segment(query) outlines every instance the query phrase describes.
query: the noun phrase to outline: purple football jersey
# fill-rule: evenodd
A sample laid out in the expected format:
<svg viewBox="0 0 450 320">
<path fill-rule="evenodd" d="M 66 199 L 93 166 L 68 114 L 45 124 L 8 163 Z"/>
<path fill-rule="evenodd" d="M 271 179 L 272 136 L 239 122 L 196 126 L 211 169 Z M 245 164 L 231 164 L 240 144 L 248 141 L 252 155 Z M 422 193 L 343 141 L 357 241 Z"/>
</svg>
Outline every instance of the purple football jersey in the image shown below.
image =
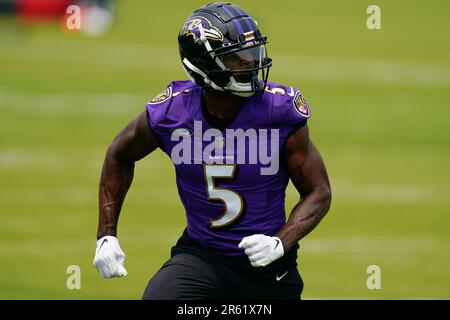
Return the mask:
<svg viewBox="0 0 450 320">
<path fill-rule="evenodd" d="M 310 116 L 309 105 L 297 89 L 270 82 L 263 94 L 246 98 L 236 117 L 226 129 L 219 130 L 211 127 L 205 118 L 202 108 L 202 88 L 190 81 L 172 81 L 165 90 L 146 105 L 149 125 L 159 142 L 159 146 L 171 159 L 175 166 L 178 191 L 187 214 L 187 232 L 191 239 L 203 247 L 223 255 L 240 255 L 245 252 L 237 247 L 243 237 L 255 234 L 275 235 L 285 223 L 285 191 L 289 178 L 283 163 L 283 152 L 288 135 L 300 124 L 304 123 Z"/>
</svg>

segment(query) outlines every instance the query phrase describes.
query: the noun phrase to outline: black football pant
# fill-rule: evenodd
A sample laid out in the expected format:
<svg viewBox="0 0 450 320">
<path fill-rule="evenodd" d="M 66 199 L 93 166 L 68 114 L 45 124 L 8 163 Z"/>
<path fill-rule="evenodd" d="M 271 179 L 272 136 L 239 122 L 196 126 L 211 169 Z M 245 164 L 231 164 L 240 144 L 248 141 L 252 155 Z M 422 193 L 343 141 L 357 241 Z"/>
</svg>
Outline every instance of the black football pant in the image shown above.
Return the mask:
<svg viewBox="0 0 450 320">
<path fill-rule="evenodd" d="M 259 268 L 243 268 L 227 262 L 227 257 L 203 257 L 196 253 L 178 253 L 167 261 L 148 283 L 142 298 L 146 300 L 182 300 L 187 299 L 191 300 L 200 299 L 216 300 L 223 299 L 268 299 L 299 300 L 303 288 L 303 283 L 296 266 L 266 270 Z"/>
</svg>

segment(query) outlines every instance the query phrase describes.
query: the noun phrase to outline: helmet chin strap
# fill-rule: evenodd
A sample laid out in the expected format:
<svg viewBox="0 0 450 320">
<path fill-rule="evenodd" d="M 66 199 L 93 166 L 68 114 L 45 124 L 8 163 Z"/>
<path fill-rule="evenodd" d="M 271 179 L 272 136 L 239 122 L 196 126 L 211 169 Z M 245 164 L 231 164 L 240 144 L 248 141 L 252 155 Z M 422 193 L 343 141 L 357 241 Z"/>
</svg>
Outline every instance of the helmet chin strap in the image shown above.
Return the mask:
<svg viewBox="0 0 450 320">
<path fill-rule="evenodd" d="M 231 75 L 230 79 L 230 83 L 226 87 L 222 87 L 218 86 L 201 70 L 194 65 L 186 58 L 184 58 L 183 63 L 184 69 L 188 76 L 190 80 L 195 83 L 195 79 L 192 76 L 187 69 L 191 70 L 202 77 L 205 84 L 211 86 L 214 90 L 229 92 L 235 95 L 243 97 L 250 97 L 256 93 L 251 91 L 251 84 L 246 84 L 238 83 Z"/>
<path fill-rule="evenodd" d="M 230 93 L 232 93 L 234 95 L 242 97 L 250 97 L 254 95 L 256 93 L 252 92 L 242 92 L 230 91 Z"/>
<path fill-rule="evenodd" d="M 192 72 L 198 73 L 197 74 L 204 78 L 203 79 L 204 83 L 210 86 L 214 89 L 220 91 L 226 91 L 221 87 L 217 86 L 212 80 L 208 78 L 206 74 L 201 70 L 195 66 L 186 58 L 184 58 L 183 61 L 183 66 L 184 66 L 189 78 L 195 83 L 195 80 L 185 68 L 189 68 Z"/>
</svg>

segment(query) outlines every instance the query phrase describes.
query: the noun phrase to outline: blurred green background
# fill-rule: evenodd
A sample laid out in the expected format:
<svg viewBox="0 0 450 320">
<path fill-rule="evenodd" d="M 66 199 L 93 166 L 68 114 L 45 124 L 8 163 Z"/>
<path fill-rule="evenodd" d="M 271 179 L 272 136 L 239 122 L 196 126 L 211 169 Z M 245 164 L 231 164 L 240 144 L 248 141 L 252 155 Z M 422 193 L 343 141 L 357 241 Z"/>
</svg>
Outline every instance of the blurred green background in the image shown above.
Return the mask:
<svg viewBox="0 0 450 320">
<path fill-rule="evenodd" d="M 299 269 L 305 281 L 303 299 L 387 299 L 450 298 L 450 175 L 449 171 L 450 139 L 450 3 L 446 1 L 276 1 L 234 1 L 255 17 L 270 41 L 268 49 L 274 63 L 270 80 L 301 88 L 311 107 L 310 133 L 321 151 L 329 171 L 334 197 L 330 212 L 317 229 L 301 242 Z M 168 157 L 159 151 L 137 163 L 134 181 L 123 208 L 119 228 L 119 239 L 127 255 L 126 266 L 130 275 L 121 279 L 103 280 L 92 266 L 97 226 L 97 187 L 105 151 L 115 134 L 142 110 L 146 102 L 162 90 L 171 80 L 185 78 L 178 55 L 176 36 L 184 21 L 204 1 L 118 1 L 116 22 L 108 34 L 95 38 L 64 32 L 59 25 L 46 24 L 27 28 L 15 27 L 5 18 L 0 18 L 0 299 L 139 299 L 149 279 L 169 256 L 169 250 L 183 230 L 186 221 L 176 188 L 173 169 Z M 366 8 L 370 3 L 381 6 L 382 30 L 368 30 Z M 81 290 L 68 290 L 66 268 L 70 265 L 81 266 Z M 381 290 L 368 290 L 366 267 L 377 264 L 381 269 Z M 285 202 L 289 213 L 297 198 L 291 185 Z"/>
</svg>

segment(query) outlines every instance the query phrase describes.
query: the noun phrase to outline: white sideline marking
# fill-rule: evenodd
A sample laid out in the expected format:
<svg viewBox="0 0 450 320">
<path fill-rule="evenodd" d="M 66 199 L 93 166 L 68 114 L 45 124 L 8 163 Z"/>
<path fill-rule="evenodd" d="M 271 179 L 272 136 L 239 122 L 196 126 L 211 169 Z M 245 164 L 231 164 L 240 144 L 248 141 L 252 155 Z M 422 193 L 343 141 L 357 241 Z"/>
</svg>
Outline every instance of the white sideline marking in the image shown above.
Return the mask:
<svg viewBox="0 0 450 320">
<path fill-rule="evenodd" d="M 31 148 L 18 148 L 0 149 L 0 168 L 5 169 L 9 169 L 13 168 L 31 166 L 35 167 L 40 166 L 51 168 L 56 168 L 61 166 L 61 162 L 65 159 L 56 152 L 52 152 L 48 150 L 43 149 L 39 150 L 29 147 Z"/>
<path fill-rule="evenodd" d="M 307 79 L 331 81 L 350 81 L 371 83 L 383 85 L 407 85 L 421 87 L 450 87 L 450 65 L 446 64 L 419 63 L 411 61 L 402 61 L 359 58 L 347 58 L 324 56 L 313 56 L 293 54 L 273 53 L 272 57 L 276 63 L 276 73 L 296 80 Z M 136 69 L 145 71 L 162 70 L 178 71 L 182 75 L 181 63 L 178 63 L 177 46 L 157 46 L 135 43 L 111 42 L 105 41 L 96 43 L 96 50 L 98 59 L 91 57 L 87 59 L 76 51 L 67 50 L 67 46 L 72 47 L 82 44 L 86 45 L 85 41 L 73 39 L 69 42 L 64 40 L 51 38 L 42 38 L 39 43 L 51 44 L 57 48 L 60 46 L 66 50 L 53 49 L 52 51 L 32 50 L 6 50 L 0 51 L 0 56 L 21 58 L 25 60 L 43 62 L 59 62 L 69 65 L 74 64 L 78 65 L 105 66 L 117 68 Z M 150 56 L 167 57 L 167 59 L 149 59 Z M 120 55 L 112 55 L 111 52 L 121 52 Z"/>
<path fill-rule="evenodd" d="M 45 256 L 67 254 L 68 250 L 73 254 L 86 253 L 86 249 L 92 247 L 92 238 L 81 237 L 76 237 L 70 239 L 64 238 L 57 241 L 49 240 L 23 240 L 5 241 L 0 244 L 0 257 L 3 255 L 11 255 L 15 257 L 23 255 Z M 181 234 L 182 228 L 159 227 L 152 229 L 143 229 L 139 236 L 124 236 L 121 243 L 128 243 L 132 240 L 141 247 L 152 247 L 156 245 L 159 248 L 165 245 L 168 249 L 172 245 L 174 245 Z M 1 227 L 0 230 L 14 230 L 23 231 L 18 223 L 15 229 L 15 223 L 10 223 L 11 227 L 7 228 Z M 59 226 L 64 225 L 64 222 L 59 221 L 55 226 Z M 42 223 L 42 219 L 38 220 L 36 225 Z M 28 224 L 33 220 L 28 220 Z M 148 232 L 151 232 L 150 237 Z M 94 247 L 95 250 L 95 242 Z"/>
<path fill-rule="evenodd" d="M 369 203 L 373 204 L 394 203 L 401 204 L 422 203 L 426 203 L 438 201 L 446 203 L 450 203 L 450 199 L 448 196 L 449 189 L 437 186 L 415 185 L 359 185 L 335 184 L 334 191 L 336 198 L 349 203 Z"/>
<path fill-rule="evenodd" d="M 445 204 L 450 203 L 450 197 L 448 197 L 450 190 L 448 185 L 428 185 L 362 184 L 348 182 L 335 179 L 332 186 L 333 192 L 334 203 L 380 204 L 401 204 L 438 203 Z M 43 169 L 55 172 L 59 172 L 66 168 L 79 165 L 79 157 L 71 158 L 73 154 L 76 154 L 77 149 L 66 149 L 62 152 L 60 148 L 56 147 L 52 148 L 38 147 L 17 147 L 13 148 L 0 149 L 0 170 L 4 170 L 29 167 Z M 98 155 L 98 156 L 85 164 L 84 170 L 96 172 L 100 170 L 102 161 L 106 148 L 105 146 L 101 146 L 87 149 L 82 152 Z M 292 188 L 288 188 L 287 193 L 287 197 L 297 197 L 296 191 Z M 156 164 L 150 161 L 145 164 L 151 166 Z"/>
<path fill-rule="evenodd" d="M 346 237 L 342 236 L 334 236 L 336 237 L 306 238 L 300 245 L 300 253 L 312 254 L 343 253 L 359 255 L 364 253 L 369 254 L 377 254 L 398 256 L 403 253 L 420 253 L 436 249 L 440 246 L 446 246 L 437 237 L 429 236 L 350 236 Z"/>
<path fill-rule="evenodd" d="M 448 195 L 450 191 L 449 186 L 435 185 L 401 185 L 387 184 L 379 185 L 342 183 L 335 181 L 332 185 L 333 198 L 334 203 L 378 204 L 408 204 L 431 203 L 439 202 L 440 203 L 450 203 L 450 199 Z M 293 189 L 289 187 L 287 194 L 288 197 L 297 198 L 297 192 Z"/>
<path fill-rule="evenodd" d="M 127 114 L 134 111 L 139 108 L 143 110 L 147 100 L 139 98 L 139 95 L 135 95 L 127 93 L 101 93 L 91 94 L 69 93 L 41 94 L 37 94 L 27 95 L 14 93 L 2 92 L 0 96 L 0 110 L 4 109 L 6 110 L 11 109 L 17 111 L 54 117 L 58 117 L 67 113 L 88 114 L 116 114 L 120 115 Z"/>
<path fill-rule="evenodd" d="M 318 56 L 290 55 L 284 54 L 276 55 L 275 53 L 274 58 L 278 60 L 281 70 L 278 70 L 282 75 L 291 78 L 301 79 L 306 78 L 317 80 L 334 81 L 347 81 L 366 82 L 378 84 L 395 85 L 407 85 L 423 87 L 446 87 L 450 86 L 450 65 L 430 64 L 400 61 L 358 58 L 349 58 Z"/>
</svg>

